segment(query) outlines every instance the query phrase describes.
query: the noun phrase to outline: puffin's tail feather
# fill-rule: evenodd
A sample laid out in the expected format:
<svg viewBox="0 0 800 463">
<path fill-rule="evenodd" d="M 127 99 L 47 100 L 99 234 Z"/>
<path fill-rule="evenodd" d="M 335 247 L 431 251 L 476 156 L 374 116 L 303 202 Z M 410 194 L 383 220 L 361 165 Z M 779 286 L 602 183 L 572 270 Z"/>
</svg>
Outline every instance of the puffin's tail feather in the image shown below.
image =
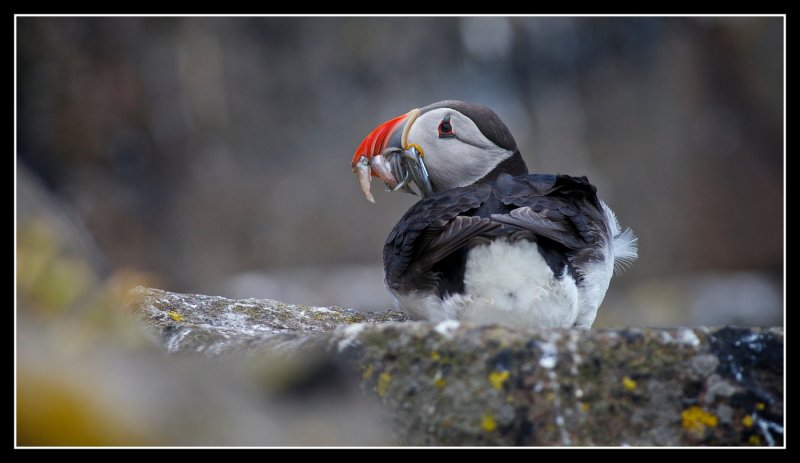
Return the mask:
<svg viewBox="0 0 800 463">
<path fill-rule="evenodd" d="M 638 257 L 638 247 L 637 243 L 638 239 L 629 227 L 623 231 L 615 235 L 613 239 L 614 270 L 617 275 L 626 270 Z"/>
<path fill-rule="evenodd" d="M 611 245 L 611 249 L 614 259 L 614 273 L 618 274 L 624 271 L 633 264 L 638 257 L 638 252 L 637 237 L 630 228 L 622 229 L 615 214 L 605 203 L 601 201 L 602 206 L 607 216 L 607 220 L 612 228 L 611 233 L 613 237 Z"/>
</svg>

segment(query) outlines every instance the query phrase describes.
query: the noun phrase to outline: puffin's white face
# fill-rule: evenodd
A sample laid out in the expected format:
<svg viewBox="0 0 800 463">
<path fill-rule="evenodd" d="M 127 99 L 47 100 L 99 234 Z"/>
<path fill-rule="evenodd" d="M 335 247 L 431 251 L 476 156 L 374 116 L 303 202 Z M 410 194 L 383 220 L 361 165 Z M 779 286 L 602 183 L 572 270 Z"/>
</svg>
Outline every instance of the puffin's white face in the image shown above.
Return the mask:
<svg viewBox="0 0 800 463">
<path fill-rule="evenodd" d="M 512 156 L 513 152 L 500 147 L 488 139 L 471 119 L 454 109 L 444 107 L 431 110 L 420 115 L 412 123 L 406 141 L 406 147 L 416 145 L 421 152 L 428 171 L 434 192 L 442 191 L 457 187 L 469 185 L 485 176 L 504 160 Z"/>
</svg>

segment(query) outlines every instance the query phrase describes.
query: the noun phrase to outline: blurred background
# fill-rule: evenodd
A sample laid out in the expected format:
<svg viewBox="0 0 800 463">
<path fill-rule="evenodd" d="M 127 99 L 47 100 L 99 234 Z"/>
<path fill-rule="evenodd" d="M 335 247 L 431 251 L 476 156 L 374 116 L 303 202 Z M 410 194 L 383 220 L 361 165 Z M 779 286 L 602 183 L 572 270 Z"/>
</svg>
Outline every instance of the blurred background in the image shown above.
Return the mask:
<svg viewBox="0 0 800 463">
<path fill-rule="evenodd" d="M 238 297 L 270 297 L 290 302 L 378 310 L 391 305 L 382 285 L 380 254 L 386 235 L 415 197 L 378 192 L 376 206 L 364 200 L 348 165 L 356 145 L 381 121 L 441 99 L 462 99 L 492 107 L 510 127 L 532 172 L 587 175 L 624 223 L 639 235 L 640 258 L 634 266 L 614 280 L 596 326 L 729 324 L 782 324 L 783 18 L 30 18 L 17 18 L 18 191 L 35 188 L 57 214 L 69 223 L 91 278 L 143 278 L 163 289 Z M 19 237 L 26 243 L 30 232 L 47 233 L 48 226 L 31 227 L 26 218 L 42 211 L 22 197 L 18 203 Z"/>
<path fill-rule="evenodd" d="M 380 257 L 384 238 L 415 197 L 378 191 L 376 206 L 364 200 L 349 164 L 355 147 L 379 122 L 442 99 L 460 99 L 490 106 L 509 125 L 532 172 L 587 175 L 624 224 L 639 234 L 639 261 L 613 281 L 594 327 L 748 324 L 783 325 L 783 230 L 784 18 L 77 18 L 17 17 L 17 47 L 17 443 L 24 445 L 231 445 L 364 445 L 392 443 L 360 396 L 334 396 L 306 407 L 286 403 L 272 385 L 278 378 L 302 376 L 302 369 L 167 357 L 144 336 L 121 309 L 126 291 L 139 284 L 175 291 L 235 297 L 270 297 L 288 302 L 383 311 L 391 305 L 382 284 Z"/>
</svg>

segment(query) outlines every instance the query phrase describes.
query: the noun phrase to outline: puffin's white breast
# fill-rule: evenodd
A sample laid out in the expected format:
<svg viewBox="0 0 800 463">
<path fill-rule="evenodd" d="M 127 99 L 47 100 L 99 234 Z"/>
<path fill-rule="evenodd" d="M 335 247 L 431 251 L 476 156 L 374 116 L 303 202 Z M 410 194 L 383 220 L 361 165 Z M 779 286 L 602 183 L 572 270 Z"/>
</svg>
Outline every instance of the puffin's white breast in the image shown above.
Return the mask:
<svg viewBox="0 0 800 463">
<path fill-rule="evenodd" d="M 469 251 L 466 262 L 463 294 L 448 295 L 443 299 L 431 293 L 414 292 L 403 294 L 391 291 L 397 309 L 405 311 L 418 318 L 439 321 L 451 319 L 481 324 L 499 323 L 519 327 L 572 327 L 577 318 L 579 295 L 575 280 L 567 273 L 557 279 L 539 251 L 536 243 L 525 241 L 509 242 L 501 238 L 485 245 L 476 246 Z"/>
<path fill-rule="evenodd" d="M 442 304 L 450 317 L 465 321 L 479 323 L 505 323 L 517 326 L 556 327 L 571 327 L 577 318 L 578 291 L 574 280 L 568 273 L 557 279 L 540 252 L 536 243 L 522 240 L 513 242 L 500 239 L 489 244 L 472 247 L 467 258 L 464 279 L 465 292 L 463 296 L 456 296 L 453 300 L 445 299 Z"/>
</svg>

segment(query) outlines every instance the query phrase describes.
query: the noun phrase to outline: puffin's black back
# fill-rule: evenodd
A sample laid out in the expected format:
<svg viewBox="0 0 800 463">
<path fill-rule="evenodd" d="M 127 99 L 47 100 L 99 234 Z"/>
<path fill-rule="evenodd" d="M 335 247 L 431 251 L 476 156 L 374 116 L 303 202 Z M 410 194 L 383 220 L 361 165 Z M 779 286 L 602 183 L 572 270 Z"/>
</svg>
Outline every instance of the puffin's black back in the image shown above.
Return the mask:
<svg viewBox="0 0 800 463">
<path fill-rule="evenodd" d="M 596 195 L 596 190 L 585 177 L 574 177 L 563 175 L 529 175 L 514 177 L 501 172 L 493 181 L 457 188 L 439 193 L 418 202 L 409 209 L 387 237 L 383 253 L 385 277 L 388 287 L 401 292 L 424 289 L 434 290 L 441 296 L 465 291 L 463 281 L 466 257 L 470 247 L 501 237 L 530 240 L 538 243 L 539 250 L 555 274 L 559 275 L 566 269 L 578 281 L 581 277 L 575 270 L 575 265 L 594 257 L 600 243 L 608 237 L 602 207 Z"/>
</svg>

